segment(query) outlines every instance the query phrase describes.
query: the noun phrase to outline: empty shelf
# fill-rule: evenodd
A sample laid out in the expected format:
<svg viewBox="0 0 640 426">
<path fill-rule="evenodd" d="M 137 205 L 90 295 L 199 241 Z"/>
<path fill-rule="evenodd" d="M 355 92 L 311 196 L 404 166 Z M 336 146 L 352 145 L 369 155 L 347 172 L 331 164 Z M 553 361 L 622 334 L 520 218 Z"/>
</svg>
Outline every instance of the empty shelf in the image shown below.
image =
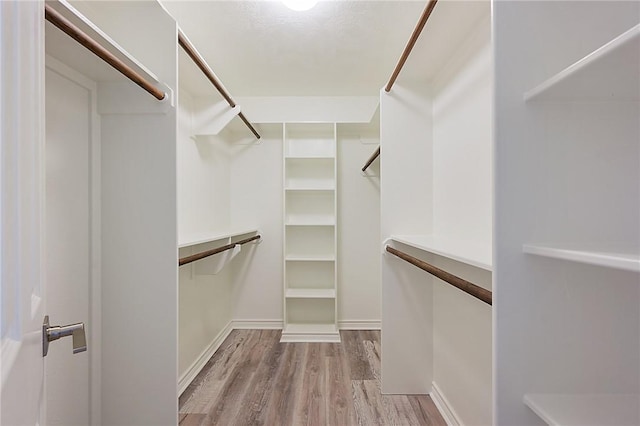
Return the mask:
<svg viewBox="0 0 640 426">
<path fill-rule="evenodd" d="M 333 226 L 336 222 L 334 218 L 312 218 L 308 219 L 304 218 L 298 218 L 294 219 L 289 219 L 286 223 L 287 226 Z"/>
<path fill-rule="evenodd" d="M 640 394 L 594 394 L 578 395 L 556 394 L 526 394 L 524 398 L 524 403 L 549 425 L 566 426 L 591 426 L 602 425 L 615 426 L 640 424 Z"/>
<path fill-rule="evenodd" d="M 428 252 L 474 266 L 488 271 L 492 271 L 492 250 L 490 245 L 477 244 L 439 236 L 427 235 L 392 235 L 391 240 Z"/>
<path fill-rule="evenodd" d="M 327 184 L 325 185 L 318 185 L 310 186 L 312 185 L 300 186 L 289 186 L 285 187 L 285 191 L 332 191 L 336 188 L 334 184 Z"/>
<path fill-rule="evenodd" d="M 328 299 L 336 297 L 336 293 L 335 289 L 287 289 L 286 294 L 286 298 L 328 298 Z"/>
<path fill-rule="evenodd" d="M 285 258 L 286 261 L 335 261 L 335 256 L 331 255 L 323 256 L 309 256 L 291 255 L 287 255 Z"/>
<path fill-rule="evenodd" d="M 625 254 L 594 251 L 576 250 L 564 248 L 538 245 L 523 245 L 523 252 L 530 254 L 546 257 L 600 266 L 637 272 L 640 272 L 640 256 L 637 254 Z"/>
<path fill-rule="evenodd" d="M 524 101 L 543 100 L 640 100 L 640 23 L 619 36 L 524 94 Z"/>
<path fill-rule="evenodd" d="M 288 159 L 295 160 L 318 159 L 328 159 L 332 160 L 336 157 L 332 156 L 322 155 L 316 155 L 311 154 L 307 155 L 299 155 L 293 156 L 289 155 L 284 158 Z"/>
</svg>

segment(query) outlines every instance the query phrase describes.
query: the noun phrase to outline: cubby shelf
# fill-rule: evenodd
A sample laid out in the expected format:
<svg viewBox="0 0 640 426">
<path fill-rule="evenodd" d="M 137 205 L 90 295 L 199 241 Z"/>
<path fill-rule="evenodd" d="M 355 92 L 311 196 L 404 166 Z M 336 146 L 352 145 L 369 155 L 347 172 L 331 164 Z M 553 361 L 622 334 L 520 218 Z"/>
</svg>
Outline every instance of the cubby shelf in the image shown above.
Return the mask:
<svg viewBox="0 0 640 426">
<path fill-rule="evenodd" d="M 331 218 L 327 218 L 325 219 L 301 219 L 289 220 L 284 224 L 287 226 L 335 226 L 335 219 Z"/>
<path fill-rule="evenodd" d="M 640 100 L 640 23 L 571 65 L 524 94 L 524 101 L 556 100 Z"/>
<path fill-rule="evenodd" d="M 289 186 L 285 187 L 285 191 L 334 191 L 335 189 L 335 185 L 328 185 L 324 186 L 318 185 L 316 186 Z"/>
<path fill-rule="evenodd" d="M 529 254 L 557 259 L 618 269 L 636 272 L 640 272 L 640 255 L 636 254 L 626 254 L 595 251 L 578 250 L 565 248 L 542 245 L 533 245 L 525 244 L 523 247 L 523 252 Z"/>
<path fill-rule="evenodd" d="M 587 426 L 606 425 L 610 426 L 627 425 L 640 425 L 640 394 L 584 394 L 580 395 L 560 394 L 526 394 L 523 399 L 524 403 L 549 425 L 560 426 Z"/>
<path fill-rule="evenodd" d="M 323 256 L 304 256 L 292 255 L 288 255 L 285 257 L 285 261 L 307 261 L 322 262 L 335 261 L 335 256 L 331 255 Z"/>
<path fill-rule="evenodd" d="M 284 123 L 284 137 L 283 185 L 284 191 L 284 302 L 284 325 L 281 342 L 339 342 L 340 338 L 337 329 L 337 291 L 336 244 L 337 238 L 336 201 L 336 123 Z"/>
<path fill-rule="evenodd" d="M 428 235 L 392 235 L 391 240 L 428 252 L 474 266 L 488 271 L 492 271 L 492 257 L 491 246 L 468 242 L 440 236 Z"/>
<path fill-rule="evenodd" d="M 308 154 L 310 155 L 306 155 L 286 156 L 285 159 L 288 160 L 312 160 L 316 159 L 323 160 L 323 159 L 327 160 L 331 160 L 335 157 L 332 156 L 318 155 Z"/>
<path fill-rule="evenodd" d="M 336 289 L 291 289 L 287 289 L 285 296 L 287 298 L 322 298 L 331 299 L 336 297 Z"/>
</svg>

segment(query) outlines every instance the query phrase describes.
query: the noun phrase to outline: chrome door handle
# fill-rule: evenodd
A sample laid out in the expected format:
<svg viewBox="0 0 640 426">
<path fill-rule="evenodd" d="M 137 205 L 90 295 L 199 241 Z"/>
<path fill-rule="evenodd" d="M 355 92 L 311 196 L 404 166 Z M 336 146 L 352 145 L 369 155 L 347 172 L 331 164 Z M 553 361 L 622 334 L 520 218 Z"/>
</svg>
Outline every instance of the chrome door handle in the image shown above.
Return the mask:
<svg viewBox="0 0 640 426">
<path fill-rule="evenodd" d="M 84 323 L 79 323 L 62 326 L 50 326 L 49 321 L 49 317 L 48 315 L 44 317 L 43 328 L 43 356 L 47 356 L 49 343 L 50 342 L 60 339 L 61 337 L 72 336 L 73 342 L 73 353 L 76 354 L 87 350 L 86 338 L 84 326 Z"/>
</svg>

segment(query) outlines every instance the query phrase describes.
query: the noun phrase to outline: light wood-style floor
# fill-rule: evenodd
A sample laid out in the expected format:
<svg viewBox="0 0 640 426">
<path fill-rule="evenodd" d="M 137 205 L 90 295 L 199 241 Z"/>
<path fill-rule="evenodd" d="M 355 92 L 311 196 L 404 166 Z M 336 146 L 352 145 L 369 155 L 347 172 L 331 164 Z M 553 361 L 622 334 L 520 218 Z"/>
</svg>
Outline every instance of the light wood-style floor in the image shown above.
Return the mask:
<svg viewBox="0 0 640 426">
<path fill-rule="evenodd" d="M 342 343 L 279 343 L 281 331 L 275 330 L 234 330 L 180 398 L 180 426 L 218 425 L 227 426 L 263 425 L 270 426 L 328 425 L 332 426 L 417 425 L 442 425 L 446 424 L 428 395 L 380 395 L 380 331 L 341 331 Z"/>
</svg>

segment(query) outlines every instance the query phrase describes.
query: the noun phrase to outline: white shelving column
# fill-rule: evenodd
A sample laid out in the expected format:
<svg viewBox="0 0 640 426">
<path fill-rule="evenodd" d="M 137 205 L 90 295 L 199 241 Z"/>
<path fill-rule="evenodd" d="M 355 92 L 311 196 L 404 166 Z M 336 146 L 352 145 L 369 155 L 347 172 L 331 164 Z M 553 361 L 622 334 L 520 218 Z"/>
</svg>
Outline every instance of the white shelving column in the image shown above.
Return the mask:
<svg viewBox="0 0 640 426">
<path fill-rule="evenodd" d="M 543 421 L 550 425 L 640 425 L 640 2 L 561 1 L 557 2 L 494 2 L 494 32 L 496 39 L 496 172 L 495 295 L 496 425 L 534 425 Z M 543 21 L 545 28 L 533 37 L 530 29 Z"/>
<path fill-rule="evenodd" d="M 336 125 L 332 123 L 297 123 L 284 125 L 283 173 L 284 201 L 284 326 L 281 342 L 340 342 L 337 324 L 337 212 L 336 184 L 337 178 L 336 155 Z"/>
</svg>

